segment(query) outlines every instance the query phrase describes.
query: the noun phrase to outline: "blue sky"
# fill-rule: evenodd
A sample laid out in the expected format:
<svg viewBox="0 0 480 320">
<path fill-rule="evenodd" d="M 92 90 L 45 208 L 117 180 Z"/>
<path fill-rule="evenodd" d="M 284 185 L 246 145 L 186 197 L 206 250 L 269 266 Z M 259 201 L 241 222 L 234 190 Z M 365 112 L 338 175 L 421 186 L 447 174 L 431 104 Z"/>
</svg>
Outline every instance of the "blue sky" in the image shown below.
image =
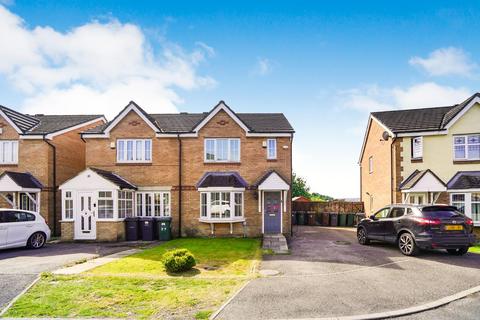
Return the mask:
<svg viewBox="0 0 480 320">
<path fill-rule="evenodd" d="M 428 1 L 402 1 L 397 3 L 381 1 L 290 1 L 222 1 L 26 1 L 0 0 L 0 38 L 11 45 L 0 48 L 0 103 L 27 112 L 104 113 L 110 118 L 130 100 L 134 100 L 151 112 L 198 112 L 208 110 L 223 99 L 237 112 L 284 112 L 297 131 L 294 143 L 294 170 L 306 178 L 314 191 L 339 197 L 359 197 L 358 157 L 369 112 L 374 110 L 422 107 L 455 104 L 476 91 L 479 78 L 477 44 L 480 16 L 479 4 L 474 2 Z"/>
</svg>

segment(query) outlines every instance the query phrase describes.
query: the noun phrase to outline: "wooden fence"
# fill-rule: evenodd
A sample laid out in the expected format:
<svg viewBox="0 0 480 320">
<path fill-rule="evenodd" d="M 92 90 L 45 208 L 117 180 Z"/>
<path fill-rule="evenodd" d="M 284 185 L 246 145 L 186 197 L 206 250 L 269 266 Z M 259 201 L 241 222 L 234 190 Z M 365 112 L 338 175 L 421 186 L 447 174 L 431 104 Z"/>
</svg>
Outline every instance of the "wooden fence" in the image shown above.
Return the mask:
<svg viewBox="0 0 480 320">
<path fill-rule="evenodd" d="M 327 202 L 292 202 L 292 213 L 302 212 L 315 213 L 322 213 L 326 212 L 331 213 L 364 213 L 364 209 L 363 202 L 357 202 L 335 201 L 331 201 Z"/>
</svg>

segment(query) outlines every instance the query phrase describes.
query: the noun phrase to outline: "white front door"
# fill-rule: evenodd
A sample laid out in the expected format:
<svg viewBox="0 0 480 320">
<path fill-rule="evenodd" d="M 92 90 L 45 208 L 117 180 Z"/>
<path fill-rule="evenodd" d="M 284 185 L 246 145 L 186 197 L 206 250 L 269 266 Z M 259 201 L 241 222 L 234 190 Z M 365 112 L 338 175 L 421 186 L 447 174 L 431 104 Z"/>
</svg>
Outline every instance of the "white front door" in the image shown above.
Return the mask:
<svg viewBox="0 0 480 320">
<path fill-rule="evenodd" d="M 95 200 L 94 193 L 90 192 L 78 192 L 78 198 L 75 219 L 75 239 L 80 240 L 91 240 L 96 239 L 96 208 L 97 206 Z"/>
</svg>

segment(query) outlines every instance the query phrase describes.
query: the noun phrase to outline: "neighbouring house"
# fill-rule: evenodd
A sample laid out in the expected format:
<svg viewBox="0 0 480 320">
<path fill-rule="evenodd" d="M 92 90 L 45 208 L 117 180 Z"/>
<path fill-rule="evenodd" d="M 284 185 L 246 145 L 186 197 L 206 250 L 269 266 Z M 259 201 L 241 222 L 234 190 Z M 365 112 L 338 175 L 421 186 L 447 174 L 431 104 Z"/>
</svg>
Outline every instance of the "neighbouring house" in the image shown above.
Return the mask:
<svg viewBox="0 0 480 320">
<path fill-rule="evenodd" d="M 294 202 L 310 202 L 311 200 L 303 196 L 296 196 L 298 197 L 293 197 L 292 200 Z"/>
<path fill-rule="evenodd" d="M 46 115 L 42 114 L 30 115 L 21 113 L 0 105 L 0 207 L 5 208 L 15 208 L 35 211 L 40 213 L 45 219 L 54 234 L 59 234 L 59 221 L 61 217 L 61 199 L 58 190 L 59 185 L 85 169 L 85 144 L 79 133 L 107 122 L 102 115 Z"/>
<path fill-rule="evenodd" d="M 236 113 L 222 101 L 207 113 L 149 114 L 132 101 L 111 121 L 82 133 L 82 137 L 86 142 L 86 170 L 61 185 L 63 205 L 62 214 L 62 238 L 67 239 L 83 239 L 112 241 L 124 239 L 125 235 L 124 219 L 131 216 L 148 217 L 172 216 L 172 230 L 174 236 L 259 236 L 265 233 L 290 233 L 292 164 L 292 145 L 294 130 L 284 115 L 280 113 Z"/>
<path fill-rule="evenodd" d="M 475 226 L 480 226 L 480 93 L 476 93 L 458 105 L 442 107 L 375 112 L 370 114 L 359 161 L 361 180 L 361 199 L 364 203 L 366 212 L 372 213 L 386 205 L 393 203 L 409 203 L 422 204 L 441 203 L 454 205 L 474 220 Z"/>
</svg>

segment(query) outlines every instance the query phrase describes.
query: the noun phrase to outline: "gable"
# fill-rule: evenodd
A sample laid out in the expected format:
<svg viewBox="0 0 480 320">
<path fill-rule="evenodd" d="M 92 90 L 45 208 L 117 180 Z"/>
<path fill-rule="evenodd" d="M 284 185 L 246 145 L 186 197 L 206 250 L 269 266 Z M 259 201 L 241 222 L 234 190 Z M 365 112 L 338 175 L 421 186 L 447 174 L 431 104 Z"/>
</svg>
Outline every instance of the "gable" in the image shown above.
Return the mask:
<svg viewBox="0 0 480 320">
<path fill-rule="evenodd" d="M 107 190 L 115 189 L 119 189 L 119 187 L 105 178 L 90 169 L 86 169 L 80 173 L 76 176 L 68 180 L 59 186 L 59 189 L 64 190 L 92 190 L 109 189 Z"/>
<path fill-rule="evenodd" d="M 478 133 L 480 130 L 480 103 L 475 103 L 458 118 L 451 126 L 449 130 L 451 134 L 461 133 L 465 134 L 470 133 Z"/>
<path fill-rule="evenodd" d="M 424 171 L 426 172 L 418 172 L 414 174 L 419 176 L 417 177 L 408 177 L 412 179 L 411 183 L 406 180 L 405 187 L 401 187 L 402 192 L 437 192 L 446 191 L 446 187 L 443 181 L 442 181 L 434 174 L 429 170 Z"/>
<path fill-rule="evenodd" d="M 1 127 L 0 139 L 13 139 L 15 140 L 19 138 L 19 134 L 16 129 L 15 129 L 7 118 L 0 114 L 0 129 Z"/>
<path fill-rule="evenodd" d="M 212 117 L 198 132 L 202 134 L 208 134 L 209 136 L 222 137 L 237 137 L 246 135 L 245 130 L 234 121 L 230 115 L 225 112 L 226 111 L 221 110 Z"/>
<path fill-rule="evenodd" d="M 267 178 L 261 182 L 258 186 L 258 190 L 288 190 L 290 189 L 290 185 L 285 182 L 276 172 L 271 172 Z"/>
<path fill-rule="evenodd" d="M 204 119 L 194 127 L 193 131 L 197 133 L 205 126 L 215 120 L 213 119 L 220 113 L 228 115 L 228 117 L 247 133 L 251 130 L 248 127 L 223 101 L 220 101 L 218 105 L 212 109 L 212 110 Z M 229 121 L 224 118 L 223 121 Z"/>
<path fill-rule="evenodd" d="M 119 120 L 115 126 L 111 129 L 110 134 L 117 136 L 136 138 L 149 137 L 154 136 L 155 132 L 148 123 L 133 110 L 130 110 L 126 115 Z"/>
<path fill-rule="evenodd" d="M 157 126 L 147 113 L 136 104 L 135 102 L 131 101 L 104 129 L 104 133 L 107 137 L 112 129 L 118 126 L 117 125 L 129 114 L 131 117 L 131 113 L 135 113 L 141 120 L 151 128 L 154 132 L 158 132 L 159 128 Z M 130 125 L 135 126 L 133 123 Z"/>
</svg>

